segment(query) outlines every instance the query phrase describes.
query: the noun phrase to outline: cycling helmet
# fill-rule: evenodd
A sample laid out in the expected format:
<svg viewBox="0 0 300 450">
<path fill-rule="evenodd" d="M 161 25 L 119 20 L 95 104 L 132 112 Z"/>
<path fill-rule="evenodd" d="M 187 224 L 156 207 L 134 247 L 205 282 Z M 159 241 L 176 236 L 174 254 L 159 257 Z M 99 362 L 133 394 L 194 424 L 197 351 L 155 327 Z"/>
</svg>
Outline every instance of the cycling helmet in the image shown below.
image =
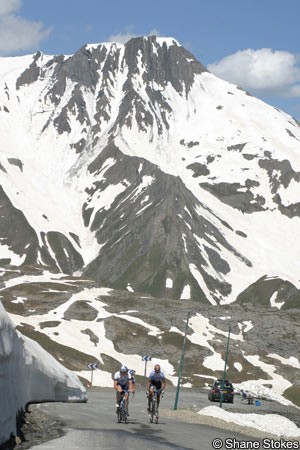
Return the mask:
<svg viewBox="0 0 300 450">
<path fill-rule="evenodd" d="M 128 370 L 128 368 L 126 366 L 122 365 L 120 369 L 120 372 L 127 372 Z"/>
</svg>

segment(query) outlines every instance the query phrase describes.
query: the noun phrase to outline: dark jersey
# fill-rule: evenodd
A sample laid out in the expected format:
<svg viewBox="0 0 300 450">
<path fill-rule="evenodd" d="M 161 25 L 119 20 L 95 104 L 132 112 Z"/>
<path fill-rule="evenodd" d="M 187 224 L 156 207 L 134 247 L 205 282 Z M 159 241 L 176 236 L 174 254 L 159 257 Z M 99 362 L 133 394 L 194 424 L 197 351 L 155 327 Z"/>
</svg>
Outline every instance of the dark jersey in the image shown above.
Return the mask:
<svg viewBox="0 0 300 450">
<path fill-rule="evenodd" d="M 149 378 L 150 383 L 158 387 L 160 387 L 157 385 L 161 385 L 161 383 L 165 382 L 165 376 L 163 372 L 162 371 L 156 372 L 154 370 L 150 373 Z"/>
</svg>

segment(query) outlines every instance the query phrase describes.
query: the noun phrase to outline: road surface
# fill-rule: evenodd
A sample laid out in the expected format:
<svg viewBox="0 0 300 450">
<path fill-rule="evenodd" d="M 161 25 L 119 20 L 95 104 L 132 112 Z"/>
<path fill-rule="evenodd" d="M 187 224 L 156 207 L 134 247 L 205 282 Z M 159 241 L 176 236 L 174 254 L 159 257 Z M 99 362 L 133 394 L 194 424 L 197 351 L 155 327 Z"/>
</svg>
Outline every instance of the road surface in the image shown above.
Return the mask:
<svg viewBox="0 0 300 450">
<path fill-rule="evenodd" d="M 116 450 L 165 450 L 169 449 L 186 450 L 208 450 L 226 448 L 225 441 L 229 439 L 235 439 L 241 442 L 246 442 L 249 437 L 230 431 L 220 429 L 197 423 L 188 423 L 182 420 L 186 409 L 194 410 L 210 403 L 207 399 L 207 394 L 199 394 L 189 390 L 185 390 L 180 393 L 178 407 L 175 415 L 173 410 L 174 406 L 175 390 L 166 392 L 161 404 L 160 413 L 160 419 L 158 424 L 150 423 L 146 410 L 147 406 L 145 391 L 137 392 L 134 398 L 130 398 L 129 416 L 128 424 L 117 423 L 115 408 L 115 392 L 111 389 L 89 390 L 87 403 L 48 403 L 34 406 L 58 418 L 65 424 L 63 437 L 48 442 L 43 444 L 31 447 L 31 450 Z"/>
</svg>

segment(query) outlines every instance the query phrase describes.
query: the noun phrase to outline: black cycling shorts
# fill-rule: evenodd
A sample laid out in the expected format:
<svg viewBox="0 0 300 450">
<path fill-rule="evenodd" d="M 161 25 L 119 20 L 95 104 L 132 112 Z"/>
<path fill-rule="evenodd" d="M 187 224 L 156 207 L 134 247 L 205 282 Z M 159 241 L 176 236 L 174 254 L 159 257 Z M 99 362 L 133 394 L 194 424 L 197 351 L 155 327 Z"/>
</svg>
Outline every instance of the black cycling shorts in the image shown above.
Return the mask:
<svg viewBox="0 0 300 450">
<path fill-rule="evenodd" d="M 157 389 L 161 389 L 162 385 L 162 382 L 160 381 L 150 381 L 151 385 L 156 387 Z"/>
</svg>

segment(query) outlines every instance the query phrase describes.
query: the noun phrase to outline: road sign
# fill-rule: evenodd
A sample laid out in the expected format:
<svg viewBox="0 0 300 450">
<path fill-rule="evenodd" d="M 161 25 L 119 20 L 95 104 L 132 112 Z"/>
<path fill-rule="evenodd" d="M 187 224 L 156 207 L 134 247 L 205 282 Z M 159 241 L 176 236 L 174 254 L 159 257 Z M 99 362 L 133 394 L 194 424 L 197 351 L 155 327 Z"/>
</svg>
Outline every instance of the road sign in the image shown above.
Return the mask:
<svg viewBox="0 0 300 450">
<path fill-rule="evenodd" d="M 94 370 L 98 368 L 98 367 L 97 363 L 89 363 L 87 366 L 89 369 Z"/>
<path fill-rule="evenodd" d="M 92 388 L 93 378 L 93 371 L 98 368 L 98 367 L 97 363 L 90 363 L 87 365 L 88 369 L 91 369 L 91 380 L 90 385 Z"/>
<path fill-rule="evenodd" d="M 142 356 L 142 361 L 151 361 L 152 357 L 148 355 L 144 355 L 146 356 Z"/>
</svg>

